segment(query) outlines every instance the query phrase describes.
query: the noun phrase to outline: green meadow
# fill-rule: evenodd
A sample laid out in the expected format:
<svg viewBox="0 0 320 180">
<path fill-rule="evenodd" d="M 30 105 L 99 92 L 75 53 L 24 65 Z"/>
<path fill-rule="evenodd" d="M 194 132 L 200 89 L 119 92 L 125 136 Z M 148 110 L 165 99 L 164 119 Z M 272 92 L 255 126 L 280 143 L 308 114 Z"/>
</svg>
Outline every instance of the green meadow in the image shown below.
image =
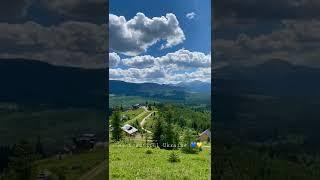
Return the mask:
<svg viewBox="0 0 320 180">
<path fill-rule="evenodd" d="M 39 171 L 49 171 L 56 176 L 62 176 L 66 178 L 64 179 L 71 180 L 91 180 L 89 179 L 96 180 L 102 180 L 106 179 L 105 173 L 106 171 L 105 163 L 103 164 L 106 158 L 105 155 L 105 148 L 101 147 L 92 151 L 84 152 L 78 154 L 68 155 L 64 155 L 61 160 L 56 157 L 47 158 L 36 162 L 35 167 Z"/>
<path fill-rule="evenodd" d="M 167 143 L 173 145 L 186 145 L 197 140 L 199 134 L 210 127 L 210 111 L 203 107 L 197 108 L 180 104 L 162 103 L 149 103 L 148 107 L 144 106 L 137 109 L 114 108 L 112 114 L 109 118 L 111 126 L 109 133 L 109 179 L 118 179 L 129 180 L 133 179 L 146 180 L 195 180 L 205 180 L 210 179 L 211 169 L 211 146 L 210 142 L 204 141 L 201 150 L 198 148 L 186 151 L 187 147 L 177 147 L 173 148 L 163 147 Z M 137 133 L 130 135 L 119 128 L 126 124 L 129 124 L 138 129 Z M 150 147 L 154 143 L 158 143 L 157 147 Z M 120 139 L 112 138 L 120 136 Z M 116 133 L 120 134 L 117 136 Z"/>
<path fill-rule="evenodd" d="M 195 180 L 193 179 L 202 180 L 206 180 L 210 179 L 210 168 L 211 162 L 210 147 L 208 146 L 203 148 L 203 150 L 197 154 L 187 154 L 183 153 L 179 150 L 163 150 L 165 149 L 147 147 L 137 146 L 133 146 L 121 144 L 111 144 L 109 152 L 109 179 L 124 179 L 159 180 L 177 180 L 181 179 L 186 180 Z M 172 151 L 174 151 L 178 156 L 181 162 L 169 162 L 168 159 Z"/>
</svg>

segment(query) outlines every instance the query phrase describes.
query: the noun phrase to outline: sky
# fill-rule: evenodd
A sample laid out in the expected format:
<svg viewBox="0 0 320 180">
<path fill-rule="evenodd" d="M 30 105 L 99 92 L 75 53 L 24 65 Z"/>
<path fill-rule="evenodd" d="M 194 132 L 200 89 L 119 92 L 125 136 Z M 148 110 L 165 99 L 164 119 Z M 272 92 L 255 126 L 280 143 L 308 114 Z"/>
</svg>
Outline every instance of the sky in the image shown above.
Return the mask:
<svg viewBox="0 0 320 180">
<path fill-rule="evenodd" d="M 209 0 L 202 1 L 194 0 L 174 0 L 159 0 L 155 1 L 143 0 L 136 1 L 126 0 L 111 0 L 109 3 L 109 79 L 121 80 L 129 82 L 150 82 L 168 84 L 172 84 L 191 81 L 196 81 L 211 82 L 211 5 Z"/>
<path fill-rule="evenodd" d="M 222 1 L 213 1 L 214 13 L 214 30 L 213 47 L 215 50 L 215 61 L 214 68 L 221 68 L 225 66 L 233 66 L 237 67 L 248 66 L 255 67 L 268 61 L 273 60 L 285 61 L 298 66 L 305 66 L 315 68 L 320 68 L 320 63 L 319 59 L 320 55 L 320 37 L 318 32 L 320 31 L 320 1 L 314 0 L 271 0 L 267 1 L 237 0 L 226 0 Z"/>
<path fill-rule="evenodd" d="M 108 39 L 107 32 L 108 27 L 106 23 L 107 19 L 106 14 L 108 8 L 107 4 L 107 0 L 91 0 L 87 1 L 79 0 L 70 0 L 66 1 L 54 0 L 12 0 L 8 1 L 0 1 L 0 59 L 12 59 L 19 58 L 27 60 L 40 61 L 54 65 L 84 68 L 97 69 L 106 68 L 106 60 L 108 56 L 107 52 L 107 43 Z"/>
</svg>

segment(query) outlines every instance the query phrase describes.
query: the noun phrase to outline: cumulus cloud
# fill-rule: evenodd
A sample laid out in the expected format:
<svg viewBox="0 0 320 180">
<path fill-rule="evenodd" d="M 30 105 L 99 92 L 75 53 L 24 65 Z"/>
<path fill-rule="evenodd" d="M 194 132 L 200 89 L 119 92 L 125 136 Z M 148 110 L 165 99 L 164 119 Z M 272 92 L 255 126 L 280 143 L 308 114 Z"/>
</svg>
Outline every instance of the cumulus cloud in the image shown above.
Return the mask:
<svg viewBox="0 0 320 180">
<path fill-rule="evenodd" d="M 113 79 L 125 81 L 130 82 L 140 83 L 141 82 L 149 82 L 153 81 L 154 82 L 158 82 L 159 80 L 163 80 L 165 77 L 165 70 L 159 67 L 152 67 L 150 68 L 140 69 L 136 68 L 122 69 L 121 68 L 111 69 L 109 71 L 109 79 Z"/>
<path fill-rule="evenodd" d="M 320 67 L 320 62 L 317 60 L 320 54 L 319 42 L 320 38 L 318 33 L 320 30 L 320 20 L 314 20 L 308 21 L 304 20 L 287 20 L 282 22 L 282 25 L 278 28 L 269 33 L 262 33 L 258 35 L 239 34 L 235 39 L 225 39 L 219 38 L 215 39 L 213 45 L 214 45 L 216 60 L 235 65 L 245 65 L 250 66 L 260 64 L 271 59 L 280 59 L 294 64 L 315 67 Z"/>
<path fill-rule="evenodd" d="M 171 76 L 167 76 L 168 79 L 166 80 L 173 84 L 179 83 L 182 82 L 188 82 L 197 81 L 208 82 L 208 84 L 211 80 L 211 67 L 207 67 L 205 68 L 200 68 L 195 71 L 191 72 L 187 72 L 181 73 L 172 74 Z"/>
<path fill-rule="evenodd" d="M 195 18 L 196 17 L 196 13 L 192 12 L 188 13 L 187 12 L 186 16 L 189 20 L 190 18 L 190 20 Z"/>
<path fill-rule="evenodd" d="M 206 54 L 199 52 L 193 52 L 183 49 L 181 49 L 175 52 L 166 54 L 166 55 L 158 57 L 154 57 L 149 55 L 141 56 L 137 56 L 129 58 L 122 59 L 122 63 L 123 67 L 115 68 L 110 68 L 110 78 L 113 79 L 126 81 L 133 82 L 145 82 L 168 83 L 177 83 L 181 82 L 198 80 L 199 81 L 210 82 L 211 78 L 211 54 Z"/>
<path fill-rule="evenodd" d="M 210 67 L 211 65 L 211 54 L 207 54 L 200 52 L 192 52 L 188 50 L 182 49 L 172 53 L 169 53 L 163 56 L 159 57 L 154 57 L 149 55 L 141 56 L 137 56 L 130 58 L 123 59 L 123 63 L 128 66 L 138 68 L 147 68 L 153 66 L 160 66 L 171 67 L 179 69 L 195 68 L 204 67 Z"/>
<path fill-rule="evenodd" d="M 109 14 L 109 37 L 110 47 L 113 51 L 127 55 L 132 56 L 138 55 L 141 53 L 146 52 L 149 47 L 155 44 L 161 40 L 163 40 L 165 43 L 161 45 L 161 48 L 168 48 L 177 45 L 181 43 L 185 40 L 185 36 L 183 31 L 180 27 L 179 22 L 174 14 L 169 13 L 165 16 L 149 18 L 142 13 L 137 13 L 135 17 L 127 21 L 124 16 L 118 16 L 113 14 Z"/>
<path fill-rule="evenodd" d="M 167 71 L 163 68 L 157 67 L 151 67 L 153 68 L 148 68 L 142 69 L 134 68 L 124 69 L 118 68 L 110 69 L 109 72 L 109 78 L 113 80 L 120 80 L 128 82 L 140 83 L 145 82 L 150 82 L 168 84 L 174 84 L 182 82 L 190 82 L 195 81 L 210 82 L 211 80 L 211 69 L 210 67 L 206 68 L 200 68 L 195 71 L 190 72 L 186 72 L 174 73 Z"/>
<path fill-rule="evenodd" d="M 104 59 L 106 59 L 107 42 L 106 25 L 99 25 L 82 22 L 69 21 L 59 24 L 59 25 L 45 26 L 32 22 L 28 22 L 21 24 L 14 24 L 0 23 L 0 39 L 1 47 L 5 47 L 0 49 L 0 58 L 18 58 L 33 59 L 47 62 L 51 64 L 58 65 L 92 68 L 105 67 Z"/>
<path fill-rule="evenodd" d="M 109 67 L 113 67 L 117 66 L 120 62 L 120 58 L 118 54 L 113 52 L 111 53 L 109 53 Z"/>
<path fill-rule="evenodd" d="M 146 56 L 134 56 L 136 57 L 127 58 L 123 59 L 123 63 L 128 66 L 142 69 L 144 68 L 148 68 L 154 66 L 155 66 L 157 60 L 158 59 L 154 57 L 149 55 L 144 55 Z"/>
<path fill-rule="evenodd" d="M 164 56 L 160 58 L 159 57 L 159 62 L 164 65 L 175 64 L 179 67 L 186 68 L 192 68 L 205 67 L 209 67 L 211 64 L 211 54 L 205 54 L 201 52 L 192 52 L 188 50 L 182 49 L 179 50 L 173 53 L 169 53 Z"/>
<path fill-rule="evenodd" d="M 95 21 L 102 22 L 102 23 L 106 21 L 105 18 L 108 7 L 107 6 L 107 0 L 69 0 L 65 1 L 57 0 L 44 0 L 39 3 L 41 3 L 51 11 L 68 17 L 70 18 L 74 18 L 80 20 L 89 20 L 90 22 Z"/>
</svg>

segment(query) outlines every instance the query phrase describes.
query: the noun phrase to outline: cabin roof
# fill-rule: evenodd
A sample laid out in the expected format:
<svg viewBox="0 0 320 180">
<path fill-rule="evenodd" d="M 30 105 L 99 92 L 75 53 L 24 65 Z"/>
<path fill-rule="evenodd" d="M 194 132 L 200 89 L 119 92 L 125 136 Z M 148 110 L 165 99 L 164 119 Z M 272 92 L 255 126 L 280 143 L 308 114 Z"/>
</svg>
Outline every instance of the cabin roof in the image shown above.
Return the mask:
<svg viewBox="0 0 320 180">
<path fill-rule="evenodd" d="M 120 128 L 129 134 L 132 134 L 138 131 L 139 130 L 134 127 L 128 124 L 126 124 L 122 127 Z"/>
<path fill-rule="evenodd" d="M 208 135 L 209 138 L 211 138 L 211 131 L 208 129 L 204 131 L 198 136 L 206 135 L 204 134 Z"/>
</svg>

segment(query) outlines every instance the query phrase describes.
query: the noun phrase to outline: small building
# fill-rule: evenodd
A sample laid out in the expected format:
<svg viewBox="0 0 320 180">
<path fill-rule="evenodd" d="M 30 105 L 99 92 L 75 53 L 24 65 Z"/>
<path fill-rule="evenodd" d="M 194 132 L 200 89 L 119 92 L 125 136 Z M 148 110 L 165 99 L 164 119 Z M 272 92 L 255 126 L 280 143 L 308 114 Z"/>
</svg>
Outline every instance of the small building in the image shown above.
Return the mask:
<svg viewBox="0 0 320 180">
<path fill-rule="evenodd" d="M 77 150 L 89 150 L 93 148 L 95 144 L 96 140 L 96 135 L 94 134 L 83 134 L 75 138 L 73 138 L 73 141 L 75 145 Z"/>
<path fill-rule="evenodd" d="M 126 124 L 122 127 L 120 128 L 127 133 L 127 135 L 131 136 L 135 136 L 138 131 L 139 130 L 134 127 L 128 124 Z"/>
<path fill-rule="evenodd" d="M 141 107 L 141 105 L 139 104 L 134 104 L 136 105 L 132 105 L 132 109 L 137 109 Z"/>
<path fill-rule="evenodd" d="M 39 173 L 36 178 L 36 180 L 49 180 L 49 178 L 51 174 L 52 173 L 47 170 L 45 170 L 40 172 Z"/>
<path fill-rule="evenodd" d="M 202 142 L 205 141 L 211 141 L 211 133 L 210 129 L 208 129 L 206 130 L 199 135 L 198 140 Z"/>
</svg>

